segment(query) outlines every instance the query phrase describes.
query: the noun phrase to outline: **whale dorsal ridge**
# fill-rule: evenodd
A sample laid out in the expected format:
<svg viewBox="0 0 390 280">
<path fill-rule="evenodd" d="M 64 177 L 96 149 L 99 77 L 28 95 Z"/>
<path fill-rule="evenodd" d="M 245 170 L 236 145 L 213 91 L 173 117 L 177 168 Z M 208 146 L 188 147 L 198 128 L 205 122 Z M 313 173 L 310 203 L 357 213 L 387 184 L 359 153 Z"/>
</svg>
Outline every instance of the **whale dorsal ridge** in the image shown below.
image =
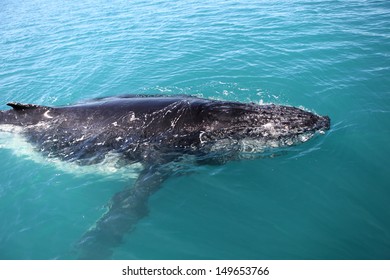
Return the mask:
<svg viewBox="0 0 390 280">
<path fill-rule="evenodd" d="M 25 104 L 14 102 L 9 102 L 11 103 L 7 103 L 7 105 L 12 107 L 14 110 L 19 111 L 23 110 L 32 109 L 42 108 L 43 106 L 36 105 L 32 104 Z"/>
</svg>

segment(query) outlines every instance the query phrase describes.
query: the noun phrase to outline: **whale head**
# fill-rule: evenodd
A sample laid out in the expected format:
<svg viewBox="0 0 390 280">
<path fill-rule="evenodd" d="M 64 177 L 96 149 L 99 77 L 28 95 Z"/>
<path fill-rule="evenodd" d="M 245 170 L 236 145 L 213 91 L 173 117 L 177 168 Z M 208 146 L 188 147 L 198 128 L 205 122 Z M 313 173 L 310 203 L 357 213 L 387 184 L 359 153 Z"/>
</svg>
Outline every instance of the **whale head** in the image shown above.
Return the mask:
<svg viewBox="0 0 390 280">
<path fill-rule="evenodd" d="M 330 128 L 330 118 L 327 116 L 321 116 L 311 112 L 298 108 L 290 106 L 272 105 L 274 104 L 267 105 L 247 104 L 232 102 L 218 102 L 216 103 L 209 103 L 203 111 L 207 116 L 206 126 L 200 136 L 201 143 L 206 144 L 212 143 L 219 148 L 226 146 L 235 146 L 240 150 L 246 152 L 262 152 L 270 148 L 280 148 L 294 145 L 305 142 L 317 134 L 322 134 Z"/>
</svg>

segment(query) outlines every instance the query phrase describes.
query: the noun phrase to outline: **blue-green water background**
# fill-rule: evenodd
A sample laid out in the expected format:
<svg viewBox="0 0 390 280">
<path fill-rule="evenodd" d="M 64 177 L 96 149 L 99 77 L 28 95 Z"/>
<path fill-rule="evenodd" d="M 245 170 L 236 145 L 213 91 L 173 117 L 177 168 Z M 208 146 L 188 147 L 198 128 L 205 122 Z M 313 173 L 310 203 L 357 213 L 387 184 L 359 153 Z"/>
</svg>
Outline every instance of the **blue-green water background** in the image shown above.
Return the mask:
<svg viewBox="0 0 390 280">
<path fill-rule="evenodd" d="M 285 104 L 304 107 L 332 118 L 332 129 L 326 134 L 281 157 L 235 162 L 222 166 L 207 166 L 194 173 L 166 181 L 163 188 L 150 200 L 150 213 L 114 252 L 113 258 L 120 259 L 390 259 L 390 181 L 389 168 L 390 144 L 390 2 L 386 0 L 316 1 L 231 1 L 119 1 L 1 0 L 0 8 L 0 102 L 16 101 L 49 105 L 61 105 L 96 97 L 129 93 L 192 94 L 210 98 Z M 106 204 L 113 194 L 133 182 L 95 174 L 78 176 L 14 156 L 10 150 L 0 149 L 0 259 L 33 259 L 74 258 L 72 247 L 84 232 L 104 213 Z"/>
</svg>

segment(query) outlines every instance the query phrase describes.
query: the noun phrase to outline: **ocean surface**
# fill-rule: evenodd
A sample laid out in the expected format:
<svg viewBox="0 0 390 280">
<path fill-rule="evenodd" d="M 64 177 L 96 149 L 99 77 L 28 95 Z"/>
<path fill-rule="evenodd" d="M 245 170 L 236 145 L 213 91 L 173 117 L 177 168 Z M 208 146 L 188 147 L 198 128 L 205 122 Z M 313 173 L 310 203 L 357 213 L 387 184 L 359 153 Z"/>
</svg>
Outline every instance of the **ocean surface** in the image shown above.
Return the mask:
<svg viewBox="0 0 390 280">
<path fill-rule="evenodd" d="M 283 104 L 302 107 L 332 119 L 331 131 L 277 157 L 237 161 L 218 166 L 200 166 L 189 175 L 168 179 L 161 190 L 152 197 L 149 204 L 150 212 L 114 251 L 113 259 L 390 259 L 390 4 L 389 0 L 313 1 L 246 1 L 242 0 L 188 1 L 114 1 L 1 0 L 0 8 L 0 110 L 8 109 L 5 104 L 10 101 L 48 105 L 65 105 L 98 97 L 126 94 L 189 94 L 207 98 L 246 102 Z M 75 242 L 105 213 L 108 202 L 113 194 L 134 183 L 135 178 L 124 172 L 112 172 L 95 168 L 85 170 L 70 166 L 62 168 L 32 157 L 3 145 L 0 150 L 0 259 L 75 259 Z"/>
</svg>

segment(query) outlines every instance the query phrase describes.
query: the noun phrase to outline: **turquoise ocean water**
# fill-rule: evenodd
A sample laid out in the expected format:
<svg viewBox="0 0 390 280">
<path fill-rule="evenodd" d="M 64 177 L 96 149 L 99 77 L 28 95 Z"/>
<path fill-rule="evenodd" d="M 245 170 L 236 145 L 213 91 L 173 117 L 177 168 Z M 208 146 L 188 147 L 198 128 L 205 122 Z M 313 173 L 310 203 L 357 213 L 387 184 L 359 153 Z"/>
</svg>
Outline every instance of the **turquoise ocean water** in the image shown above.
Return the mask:
<svg viewBox="0 0 390 280">
<path fill-rule="evenodd" d="M 316 1 L 246 1 L 242 0 L 188 1 L 115 1 L 1 0 L 0 8 L 0 104 L 15 101 L 48 105 L 62 105 L 92 98 L 129 93 L 168 94 L 194 94 L 202 97 L 250 102 L 276 103 L 302 107 L 332 118 L 332 129 L 326 134 L 300 146 L 279 157 L 232 162 L 222 166 L 203 166 L 191 174 L 166 181 L 163 188 L 151 198 L 149 214 L 113 253 L 114 259 L 390 259 L 390 2 L 386 0 Z M 98 170 L 83 174 L 41 163 L 4 148 L 0 152 L 0 259 L 74 259 L 74 245 L 82 235 L 105 211 L 107 202 L 113 194 L 135 181 L 124 174 L 104 174 Z"/>
</svg>

